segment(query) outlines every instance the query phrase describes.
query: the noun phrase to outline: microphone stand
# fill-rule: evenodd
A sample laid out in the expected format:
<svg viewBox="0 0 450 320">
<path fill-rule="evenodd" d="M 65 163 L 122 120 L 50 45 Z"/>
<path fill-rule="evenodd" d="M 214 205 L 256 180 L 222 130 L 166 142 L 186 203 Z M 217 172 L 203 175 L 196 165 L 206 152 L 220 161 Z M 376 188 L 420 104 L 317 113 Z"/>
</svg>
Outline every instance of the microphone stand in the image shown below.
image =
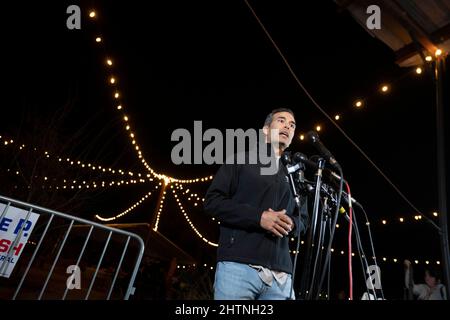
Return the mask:
<svg viewBox="0 0 450 320">
<path fill-rule="evenodd" d="M 315 188 L 316 186 L 315 195 L 315 199 L 313 209 L 312 231 L 312 238 L 315 239 L 316 231 L 317 227 L 318 213 L 319 209 L 320 199 L 322 180 L 322 172 L 325 164 L 325 160 L 321 158 L 318 162 L 318 169 L 316 175 L 316 179 Z"/>
<path fill-rule="evenodd" d="M 305 299 L 307 300 L 311 299 L 311 289 L 313 282 L 312 280 L 308 286 L 308 281 L 310 277 L 313 252 L 315 246 L 320 245 L 320 243 L 315 244 L 316 239 L 317 219 L 318 221 L 320 199 L 322 180 L 322 172 L 325 165 L 325 159 L 320 158 L 318 162 L 318 167 L 316 175 L 314 204 L 313 209 L 311 227 L 310 231 L 308 233 L 306 245 L 305 264 L 303 270 L 303 279 L 300 292 L 305 295 Z M 315 269 L 313 275 L 315 278 Z M 320 247 L 317 249 L 320 250 Z"/>
<path fill-rule="evenodd" d="M 319 294 L 318 286 L 319 284 L 316 275 L 319 271 L 326 267 L 322 265 L 323 249 L 323 244 L 325 240 L 326 231 L 326 227 L 328 223 L 330 214 L 331 207 L 328 205 L 329 199 L 327 193 L 329 191 L 325 190 L 325 196 L 322 198 L 324 199 L 321 207 L 320 220 L 320 226 L 318 235 L 318 239 L 314 264 L 312 269 L 313 271 L 311 282 L 311 284 L 308 295 L 312 297 L 314 293 Z M 325 184 L 321 186 L 326 186 Z"/>
<path fill-rule="evenodd" d="M 298 172 L 299 179 L 300 181 L 302 180 L 304 167 L 303 164 L 298 164 L 294 166 L 289 166 L 285 167 L 287 168 L 288 175 L 287 175 L 291 189 L 291 190 L 293 194 L 296 205 L 299 211 L 301 206 L 300 201 L 300 195 L 297 190 L 293 175 L 296 172 Z"/>
<path fill-rule="evenodd" d="M 336 227 L 337 219 L 338 219 L 341 200 L 342 195 L 343 191 L 343 185 L 344 183 L 343 174 L 342 170 L 340 166 L 338 166 L 340 177 L 339 191 L 338 192 L 336 204 L 336 210 L 335 215 L 333 219 L 328 247 L 327 246 L 326 252 L 325 265 L 329 264 L 328 263 L 331 258 L 331 248 L 334 237 L 334 235 Z M 324 269 L 320 278 L 319 286 L 318 290 L 320 291 L 327 272 L 326 273 L 326 269 Z"/>
<path fill-rule="evenodd" d="M 303 163 L 299 163 L 295 165 L 286 165 L 285 167 L 287 171 L 287 175 L 290 186 L 299 215 L 300 217 L 301 205 L 300 198 L 300 194 L 298 190 L 304 190 L 303 184 L 305 183 L 304 175 L 304 171 L 305 167 Z M 298 226 L 297 244 L 296 248 L 296 252 L 293 265 L 293 270 L 291 284 L 291 292 L 289 296 L 290 297 L 294 296 L 293 295 L 297 261 L 299 251 L 301 231 Z M 293 175 L 297 174 L 295 181 Z"/>
</svg>

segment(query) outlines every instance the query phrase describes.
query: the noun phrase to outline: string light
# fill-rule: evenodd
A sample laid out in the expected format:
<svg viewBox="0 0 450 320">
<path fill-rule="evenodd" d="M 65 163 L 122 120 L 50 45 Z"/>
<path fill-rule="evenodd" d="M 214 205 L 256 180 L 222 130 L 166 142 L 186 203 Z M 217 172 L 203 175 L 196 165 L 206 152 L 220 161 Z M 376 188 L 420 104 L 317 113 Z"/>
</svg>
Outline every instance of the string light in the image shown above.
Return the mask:
<svg viewBox="0 0 450 320">
<path fill-rule="evenodd" d="M 427 62 L 431 62 L 433 60 L 432 56 L 428 55 L 425 57 L 425 59 Z"/>
<path fill-rule="evenodd" d="M 91 12 L 90 10 L 89 17 L 91 18 L 95 18 L 96 16 L 96 12 L 92 10 Z"/>
<path fill-rule="evenodd" d="M 195 183 L 200 182 L 211 180 L 206 177 L 203 178 L 203 180 L 197 179 L 186 179 L 186 180 L 170 177 L 156 172 L 150 167 L 140 151 L 142 148 L 138 144 L 136 140 L 133 140 L 133 145 L 137 145 L 133 148 L 138 152 L 138 157 L 149 172 L 155 177 L 161 180 L 167 180 L 170 182 L 191 183 Z M 383 85 L 380 90 L 385 93 L 390 89 L 388 85 Z M 359 100 L 354 104 L 359 108 L 363 106 L 363 101 Z M 335 115 L 335 120 L 337 121 L 341 119 L 341 115 Z M 440 55 L 442 52 L 439 48 L 435 53 L 436 55 Z M 112 65 L 112 60 L 108 58 L 107 63 L 109 66 Z M 114 95 L 117 100 L 119 98 L 119 94 L 117 91 Z M 321 131 L 321 126 L 316 126 L 316 131 Z M 115 83 L 115 79 L 111 77 L 111 83 L 113 84 Z M 130 127 L 127 123 L 126 130 L 129 130 Z M 420 74 L 420 67 L 416 71 Z M 300 140 L 304 140 L 304 137 L 300 136 Z M 125 121 L 127 122 L 128 117 L 124 117 Z M 122 110 L 123 109 L 122 105 L 118 110 Z M 96 38 L 101 41 L 100 37 Z"/>
<path fill-rule="evenodd" d="M 437 49 L 435 52 L 435 56 L 437 57 L 441 55 L 442 54 L 442 50 L 441 49 Z"/>
<path fill-rule="evenodd" d="M 112 217 L 106 218 L 96 214 L 95 217 L 97 219 L 104 222 L 112 221 L 117 219 L 126 215 L 135 209 L 139 206 L 146 200 L 149 198 L 152 193 L 153 190 L 143 196 L 142 198 L 127 209 L 120 213 Z M 159 187 L 157 186 L 154 188 L 156 189 Z"/>
<path fill-rule="evenodd" d="M 153 180 L 148 173 L 145 179 L 144 178 L 145 176 L 140 173 L 136 174 L 130 171 L 128 175 L 132 176 L 137 175 L 138 178 L 127 180 L 113 180 L 108 182 L 103 180 L 104 181 L 98 182 L 100 187 L 109 187 L 114 185 L 118 186 L 122 185 L 126 185 L 140 183 L 144 183 L 153 181 Z M 70 181 L 64 179 L 62 185 L 48 185 L 50 186 L 43 185 L 40 187 L 51 189 L 66 189 L 97 188 L 97 183 L 94 181 L 87 183 L 84 180 L 83 183 L 78 185 L 76 180 Z M 100 165 L 96 166 L 90 164 L 90 163 L 86 165 L 80 161 L 73 161 L 69 158 L 65 159 L 70 165 L 78 165 L 82 168 L 96 170 L 105 173 L 115 174 L 116 170 L 110 168 L 105 168 Z M 54 181 L 57 179 L 53 178 L 43 177 L 44 182 L 45 181 L 49 180 Z M 124 171 L 120 169 L 117 170 L 121 175 L 125 175 Z M 62 158 L 58 158 L 58 162 L 64 162 Z M 49 153 L 47 151 L 43 153 L 49 157 Z M 37 179 L 40 177 L 35 174 L 34 178 Z M 22 145 L 21 148 L 25 146 L 26 145 Z M 36 151 L 36 148 L 33 149 Z M 6 171 L 10 171 L 9 169 Z"/>
<path fill-rule="evenodd" d="M 54 155 L 47 151 L 41 152 L 35 148 L 30 147 L 30 150 L 35 152 L 39 155 L 44 155 L 46 160 L 53 160 L 60 164 L 73 166 L 85 170 L 107 173 L 111 175 L 118 175 L 122 176 L 126 174 L 125 170 L 119 168 L 113 169 L 113 168 L 97 164 L 86 163 L 81 161 L 59 155 Z M 127 175 L 133 176 L 144 177 L 146 174 L 129 171 Z M 6 147 L 6 145 L 12 145 L 14 141 L 13 139 L 5 139 L 3 143 Z M 16 145 L 20 151 L 26 148 L 25 144 L 20 145 Z M 2 139 L 0 135 L 0 144 L 2 144 Z M 150 178 L 150 175 L 146 176 Z M 150 179 L 151 182 L 154 179 Z"/>
<path fill-rule="evenodd" d="M 189 184 L 193 183 L 206 182 L 212 180 L 212 176 L 208 176 L 191 179 L 179 179 L 162 174 L 158 173 L 152 168 L 150 166 L 144 157 L 141 151 L 139 151 L 143 148 L 139 145 L 137 138 L 132 138 L 131 142 L 135 151 L 136 151 L 138 158 L 144 166 L 150 173 L 154 177 L 160 180 L 164 180 L 168 184 L 174 182 Z M 131 129 L 129 121 L 129 116 L 123 114 L 123 120 L 126 122 L 125 127 L 127 131 Z M 107 56 L 106 61 L 106 65 L 111 66 L 112 64 L 112 58 Z M 110 84 L 117 84 L 117 79 L 112 76 L 109 80 Z M 118 91 L 114 91 L 114 96 L 117 100 L 121 97 Z M 121 103 L 117 108 L 117 110 L 122 111 L 124 110 L 124 107 Z M 99 36 L 100 41 L 102 41 Z"/>
<path fill-rule="evenodd" d="M 299 138 L 301 138 L 299 139 L 303 141 L 305 138 L 304 134 L 300 134 Z"/>
<path fill-rule="evenodd" d="M 159 201 L 159 205 L 157 210 L 157 214 L 154 228 L 153 229 L 155 232 L 158 231 L 159 222 L 160 218 L 163 208 L 165 199 L 167 183 L 166 185 L 164 182 L 162 190 L 162 195 L 160 200 Z"/>
<path fill-rule="evenodd" d="M 399 261 L 400 260 L 396 257 L 392 257 L 390 258 L 386 256 L 385 256 L 380 259 L 384 262 L 388 262 L 391 261 L 394 263 L 398 263 Z M 336 249 L 332 248 L 330 249 L 331 253 L 336 253 L 341 256 L 345 254 L 345 251 L 343 250 L 337 251 Z M 427 265 L 431 264 L 432 262 L 429 260 L 423 260 L 423 263 Z M 420 260 L 416 259 L 413 260 L 415 264 L 421 264 Z M 352 257 L 360 256 L 357 254 L 357 253 L 352 252 Z M 440 263 L 440 261 L 435 261 L 435 262 L 438 266 Z M 290 250 L 291 253 L 295 254 L 296 251 L 294 251 Z M 376 258 L 371 256 L 372 260 L 376 260 Z M 361 256 L 363 258 L 366 256 L 362 255 Z"/>
<path fill-rule="evenodd" d="M 200 198 L 197 193 L 193 193 L 189 194 L 189 192 L 186 192 L 186 191 L 181 194 L 184 196 L 188 198 L 186 199 L 195 205 L 193 206 L 197 206 L 199 201 L 204 202 L 204 198 Z M 182 185 L 177 184 L 177 186 L 176 184 L 177 189 L 183 190 Z"/>
<path fill-rule="evenodd" d="M 179 208 L 181 211 L 181 212 L 185 218 L 192 230 L 196 233 L 198 237 L 208 244 L 215 247 L 218 247 L 218 244 L 210 241 L 201 234 L 194 225 L 191 221 L 182 204 L 181 203 L 179 198 L 174 188 L 172 191 L 173 193 Z"/>
<path fill-rule="evenodd" d="M 421 67 L 417 67 L 415 71 L 417 74 L 422 74 L 423 71 Z"/>
<path fill-rule="evenodd" d="M 100 37 L 96 37 L 95 40 L 98 44 L 99 43 L 102 41 L 102 38 Z"/>
<path fill-rule="evenodd" d="M 72 182 L 68 182 L 67 183 L 65 179 L 63 184 L 55 184 L 43 187 L 50 189 L 94 189 L 98 187 L 105 188 L 113 187 L 117 187 L 125 185 L 138 184 L 148 183 L 149 181 L 153 181 L 153 179 L 129 179 L 131 180 L 126 180 L 98 181 L 98 185 L 96 181 L 85 182 L 87 181 L 78 182 L 78 184 L 75 180 Z"/>
</svg>

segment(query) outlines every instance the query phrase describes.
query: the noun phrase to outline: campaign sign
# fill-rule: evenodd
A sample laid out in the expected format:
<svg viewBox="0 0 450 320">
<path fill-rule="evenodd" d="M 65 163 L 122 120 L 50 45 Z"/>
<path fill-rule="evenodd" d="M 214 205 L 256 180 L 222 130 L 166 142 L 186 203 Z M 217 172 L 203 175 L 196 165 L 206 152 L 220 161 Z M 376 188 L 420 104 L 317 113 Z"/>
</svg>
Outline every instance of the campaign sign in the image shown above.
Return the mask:
<svg viewBox="0 0 450 320">
<path fill-rule="evenodd" d="M 38 214 L 31 212 L 27 220 L 28 211 L 10 206 L 4 216 L 3 216 L 6 206 L 5 204 L 0 203 L 0 214 L 3 218 L 0 218 L 0 277 L 4 277 L 9 278 L 19 258 L 25 247 L 33 229 L 39 217 Z"/>
</svg>

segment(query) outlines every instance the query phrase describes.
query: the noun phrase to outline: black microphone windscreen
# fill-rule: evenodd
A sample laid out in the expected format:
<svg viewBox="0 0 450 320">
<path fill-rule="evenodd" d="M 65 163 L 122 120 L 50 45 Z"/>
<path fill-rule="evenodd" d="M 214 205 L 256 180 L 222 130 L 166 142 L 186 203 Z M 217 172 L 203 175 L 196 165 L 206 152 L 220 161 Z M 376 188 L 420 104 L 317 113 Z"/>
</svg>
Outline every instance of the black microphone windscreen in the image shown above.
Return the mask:
<svg viewBox="0 0 450 320">
<path fill-rule="evenodd" d="M 290 164 L 291 160 L 291 156 L 289 151 L 285 151 L 285 153 L 284 151 L 281 157 L 281 161 L 285 166 Z"/>
<path fill-rule="evenodd" d="M 308 143 L 310 143 L 314 144 L 320 140 L 318 135 L 317 132 L 313 131 L 310 131 L 306 134 L 305 139 Z"/>
<path fill-rule="evenodd" d="M 308 157 L 302 153 L 298 152 L 297 152 L 293 155 L 292 159 L 293 163 L 306 162 L 308 159 Z"/>
</svg>

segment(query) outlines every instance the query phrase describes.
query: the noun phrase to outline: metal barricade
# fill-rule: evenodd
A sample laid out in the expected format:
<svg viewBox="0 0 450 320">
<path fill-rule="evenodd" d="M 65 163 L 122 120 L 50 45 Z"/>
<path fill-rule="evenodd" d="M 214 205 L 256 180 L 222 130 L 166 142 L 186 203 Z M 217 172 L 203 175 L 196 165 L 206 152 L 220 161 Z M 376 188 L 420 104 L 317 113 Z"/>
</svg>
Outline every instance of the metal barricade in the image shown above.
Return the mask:
<svg viewBox="0 0 450 320">
<path fill-rule="evenodd" d="M 109 227 L 77 217 L 6 197 L 0 195 L 0 299 L 45 299 L 67 299 L 69 292 L 76 292 L 70 299 L 128 299 L 134 292 L 134 284 L 144 251 L 144 244 L 141 238 L 133 233 Z M 90 285 L 80 287 L 81 279 Z M 30 289 L 25 290 L 24 285 L 28 280 Z M 83 277 L 79 274 L 81 270 L 81 263 L 84 267 Z M 91 296 L 95 290 L 95 297 Z"/>
</svg>

